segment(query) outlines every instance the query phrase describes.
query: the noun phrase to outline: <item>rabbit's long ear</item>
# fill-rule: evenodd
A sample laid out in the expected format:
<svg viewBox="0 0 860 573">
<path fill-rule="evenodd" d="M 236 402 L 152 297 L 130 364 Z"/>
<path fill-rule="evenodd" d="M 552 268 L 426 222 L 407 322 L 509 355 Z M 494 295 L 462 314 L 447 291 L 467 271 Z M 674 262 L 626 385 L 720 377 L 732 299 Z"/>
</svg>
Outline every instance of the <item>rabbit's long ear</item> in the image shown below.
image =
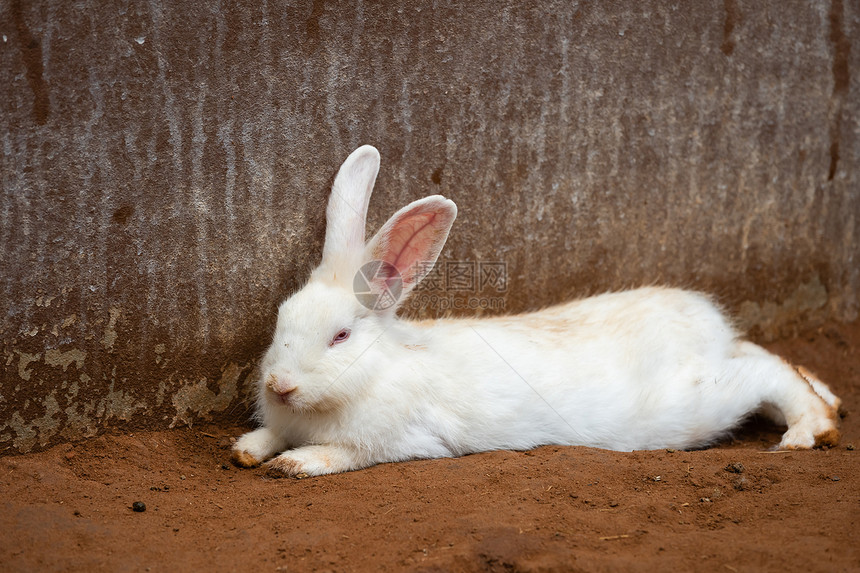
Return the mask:
<svg viewBox="0 0 860 573">
<path fill-rule="evenodd" d="M 380 164 L 380 156 L 378 151 L 370 145 L 364 145 L 351 153 L 341 166 L 334 181 L 326 213 L 326 234 L 321 265 L 336 269 L 343 269 L 349 271 L 352 263 L 359 261 L 364 249 L 365 228 L 368 205 Z"/>
<path fill-rule="evenodd" d="M 368 243 L 364 253 L 365 264 L 378 261 L 372 276 L 366 276 L 372 291 L 379 293 L 390 293 L 401 303 L 409 293 L 432 269 L 444 245 L 457 214 L 457 208 L 454 202 L 435 194 L 413 202 L 394 214 Z M 396 303 L 390 310 L 396 310 Z"/>
</svg>

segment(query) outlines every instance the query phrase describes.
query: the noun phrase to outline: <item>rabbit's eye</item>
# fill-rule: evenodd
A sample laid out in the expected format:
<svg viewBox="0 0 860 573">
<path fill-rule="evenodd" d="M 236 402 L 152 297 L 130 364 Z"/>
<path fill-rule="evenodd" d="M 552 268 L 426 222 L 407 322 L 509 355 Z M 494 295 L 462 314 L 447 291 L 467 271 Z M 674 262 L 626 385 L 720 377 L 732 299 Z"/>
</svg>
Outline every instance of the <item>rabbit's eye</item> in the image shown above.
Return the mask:
<svg viewBox="0 0 860 573">
<path fill-rule="evenodd" d="M 342 342 L 343 342 L 349 338 L 351 331 L 348 329 L 343 329 L 337 333 L 332 339 L 329 346 L 333 346 Z"/>
</svg>

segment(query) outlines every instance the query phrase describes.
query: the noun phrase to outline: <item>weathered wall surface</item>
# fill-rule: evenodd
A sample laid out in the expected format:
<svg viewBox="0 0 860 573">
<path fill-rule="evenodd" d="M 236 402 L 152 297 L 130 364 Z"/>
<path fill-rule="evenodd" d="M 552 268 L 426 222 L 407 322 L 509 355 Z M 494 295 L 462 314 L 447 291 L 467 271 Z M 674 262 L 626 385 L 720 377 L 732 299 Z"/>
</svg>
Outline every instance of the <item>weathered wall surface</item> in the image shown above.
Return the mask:
<svg viewBox="0 0 860 573">
<path fill-rule="evenodd" d="M 506 263 L 505 311 L 533 308 L 594 292 L 649 283 L 670 283 L 712 291 L 762 337 L 791 322 L 857 318 L 860 127 L 860 5 L 855 1 L 536 2 L 210 2 L 3 0 L 0 4 L 0 128 L 2 187 L 0 198 L 0 452 L 25 451 L 95 433 L 106 425 L 164 427 L 208 418 L 241 419 L 248 415 L 242 396 L 273 325 L 276 303 L 301 283 L 320 256 L 327 189 L 340 162 L 357 145 L 370 142 L 381 150 L 384 165 L 369 210 L 374 229 L 398 207 L 425 194 L 441 193 L 457 201 L 461 212 L 442 260 Z"/>
</svg>

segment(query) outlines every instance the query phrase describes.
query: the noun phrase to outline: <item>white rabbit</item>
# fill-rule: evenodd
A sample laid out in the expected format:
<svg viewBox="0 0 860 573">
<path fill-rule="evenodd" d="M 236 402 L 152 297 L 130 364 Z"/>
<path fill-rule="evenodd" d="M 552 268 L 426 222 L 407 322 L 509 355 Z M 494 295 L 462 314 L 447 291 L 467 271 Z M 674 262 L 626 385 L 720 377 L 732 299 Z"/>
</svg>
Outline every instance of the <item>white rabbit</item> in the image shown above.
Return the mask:
<svg viewBox="0 0 860 573">
<path fill-rule="evenodd" d="M 267 460 L 269 474 L 301 477 L 354 470 L 382 462 L 454 456 L 497 449 L 523 450 L 546 444 L 581 445 L 617 450 L 702 447 L 717 441 L 758 409 L 788 427 L 778 447 L 789 450 L 836 444 L 839 398 L 806 370 L 792 366 L 758 346 L 742 340 L 712 301 L 700 293 L 665 288 L 648 288 L 601 295 L 521 315 L 483 319 L 399 320 L 395 304 L 370 310 L 354 292 L 354 276 L 365 263 L 384 261 L 371 280 L 376 295 L 402 285 L 401 302 L 435 262 L 456 216 L 456 204 L 438 195 L 418 200 L 401 209 L 365 244 L 365 215 L 379 166 L 378 150 L 364 145 L 347 158 L 335 178 L 327 210 L 327 231 L 321 264 L 304 287 L 281 305 L 273 341 L 262 362 L 256 408 L 262 427 L 239 438 L 233 446 L 233 462 L 249 468 Z"/>
</svg>

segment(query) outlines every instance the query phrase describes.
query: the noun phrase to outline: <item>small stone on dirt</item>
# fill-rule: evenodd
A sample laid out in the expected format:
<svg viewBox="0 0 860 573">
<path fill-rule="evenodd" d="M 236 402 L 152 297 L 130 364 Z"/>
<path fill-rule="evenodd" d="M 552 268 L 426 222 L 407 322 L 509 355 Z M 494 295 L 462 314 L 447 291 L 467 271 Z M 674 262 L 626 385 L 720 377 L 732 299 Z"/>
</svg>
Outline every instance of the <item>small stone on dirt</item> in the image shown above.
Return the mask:
<svg viewBox="0 0 860 573">
<path fill-rule="evenodd" d="M 144 512 L 146 509 L 146 504 L 140 501 L 137 501 L 133 502 L 132 507 L 133 511 L 138 512 Z"/>
<path fill-rule="evenodd" d="M 724 467 L 725 471 L 738 474 L 743 473 L 745 469 L 742 463 L 738 462 L 728 464 L 725 468 Z"/>
<path fill-rule="evenodd" d="M 742 491 L 746 490 L 750 488 L 750 482 L 745 476 L 739 476 L 733 479 L 732 484 L 733 488 L 738 491 Z"/>
</svg>

